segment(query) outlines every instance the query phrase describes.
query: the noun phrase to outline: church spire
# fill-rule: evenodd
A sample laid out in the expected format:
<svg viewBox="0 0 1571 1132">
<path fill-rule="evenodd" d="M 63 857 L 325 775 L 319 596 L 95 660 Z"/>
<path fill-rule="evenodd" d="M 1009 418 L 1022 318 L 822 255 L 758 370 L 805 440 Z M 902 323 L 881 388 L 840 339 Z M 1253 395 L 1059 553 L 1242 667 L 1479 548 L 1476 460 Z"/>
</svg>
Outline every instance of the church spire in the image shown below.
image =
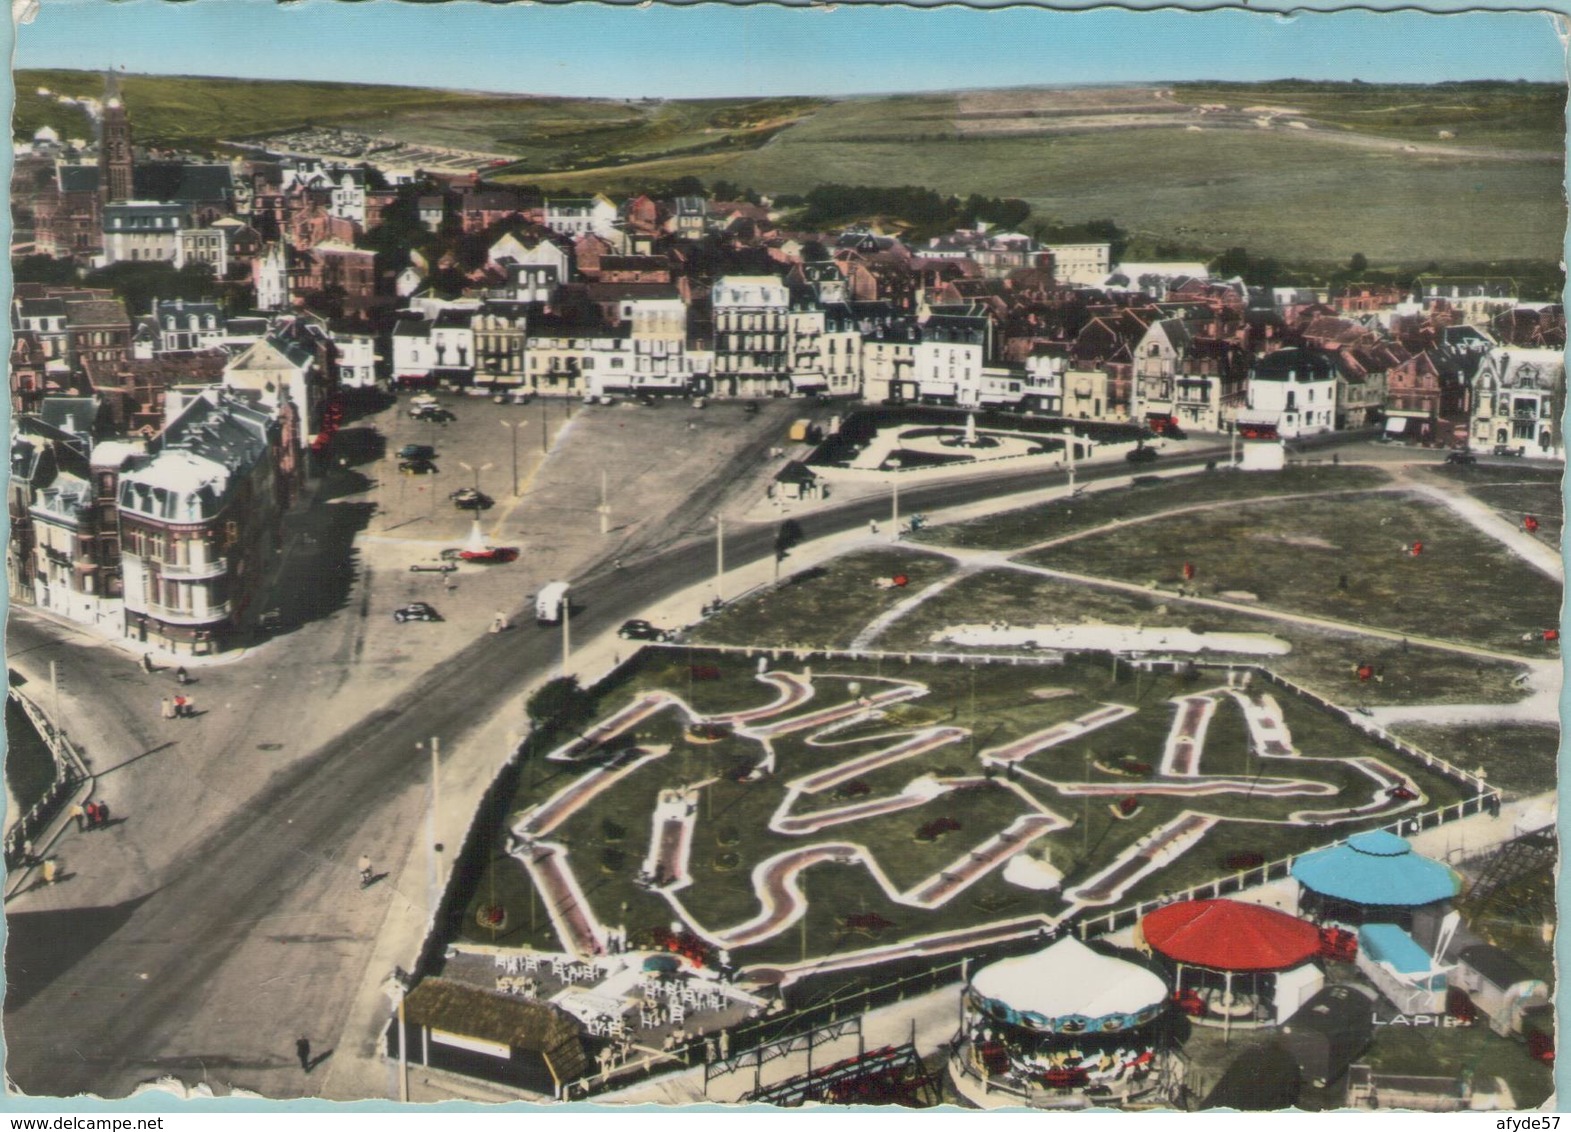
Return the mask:
<svg viewBox="0 0 1571 1132">
<path fill-rule="evenodd" d="M 112 68 L 106 72 L 99 152 L 99 187 L 100 198 L 103 203 L 132 199 L 133 194 L 133 158 L 132 137 L 129 117 L 122 98 L 117 74 Z"/>
</svg>

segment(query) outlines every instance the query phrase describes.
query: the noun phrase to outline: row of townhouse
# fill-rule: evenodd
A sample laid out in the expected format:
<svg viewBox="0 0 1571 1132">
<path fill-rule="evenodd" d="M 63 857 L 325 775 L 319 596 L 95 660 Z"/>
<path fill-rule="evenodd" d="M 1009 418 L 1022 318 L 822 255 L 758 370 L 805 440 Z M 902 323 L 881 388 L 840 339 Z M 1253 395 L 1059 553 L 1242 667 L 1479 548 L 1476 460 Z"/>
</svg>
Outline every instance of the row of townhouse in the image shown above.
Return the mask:
<svg viewBox="0 0 1571 1132">
<path fill-rule="evenodd" d="M 371 336 L 333 334 L 321 320 L 300 315 L 221 318 L 211 304 L 157 301 L 137 329 L 137 353 L 101 369 L 88 392 L 51 390 L 14 400 L 7 554 L 11 597 L 112 634 L 178 651 L 205 652 L 226 648 L 251 621 L 279 541 L 282 515 L 301 500 L 307 478 L 320 472 L 342 415 L 341 388 L 375 384 Z"/>
</svg>

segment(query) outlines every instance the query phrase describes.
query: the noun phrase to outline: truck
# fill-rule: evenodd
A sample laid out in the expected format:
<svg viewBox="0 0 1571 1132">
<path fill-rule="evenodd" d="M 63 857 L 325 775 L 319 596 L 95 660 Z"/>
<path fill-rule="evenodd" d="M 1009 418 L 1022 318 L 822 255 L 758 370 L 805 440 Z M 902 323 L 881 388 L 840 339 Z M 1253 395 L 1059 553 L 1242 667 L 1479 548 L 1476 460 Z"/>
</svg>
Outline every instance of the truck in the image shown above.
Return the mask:
<svg viewBox="0 0 1571 1132">
<path fill-rule="evenodd" d="M 567 614 L 569 584 L 562 581 L 554 581 L 543 586 L 536 596 L 536 616 L 539 623 L 545 625 L 556 624 Z"/>
<path fill-rule="evenodd" d="M 788 435 L 789 441 L 816 443 L 822 439 L 822 430 L 808 418 L 800 418 L 792 423 Z"/>
</svg>

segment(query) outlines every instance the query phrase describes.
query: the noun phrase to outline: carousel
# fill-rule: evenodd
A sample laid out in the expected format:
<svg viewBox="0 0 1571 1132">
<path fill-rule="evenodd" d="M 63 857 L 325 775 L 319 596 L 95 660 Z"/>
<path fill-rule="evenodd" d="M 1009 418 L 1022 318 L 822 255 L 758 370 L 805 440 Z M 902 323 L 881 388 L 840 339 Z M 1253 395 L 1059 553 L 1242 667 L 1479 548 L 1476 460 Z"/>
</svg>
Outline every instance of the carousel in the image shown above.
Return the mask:
<svg viewBox="0 0 1571 1132">
<path fill-rule="evenodd" d="M 949 1068 L 956 1087 L 967 1099 L 985 1108 L 1025 1104 L 1040 1107 L 1073 1107 L 1126 1103 L 1155 1090 L 1166 1045 L 1168 986 L 1161 976 L 1143 964 L 1066 937 L 1036 954 L 1003 960 L 982 968 L 971 977 L 963 994 L 961 1026 Z"/>
<path fill-rule="evenodd" d="M 1366 924 L 1391 923 L 1424 936 L 1435 934 L 1425 921 L 1438 921 L 1446 903 L 1460 892 L 1460 877 L 1448 866 L 1415 853 L 1407 840 L 1382 829 L 1355 835 L 1342 844 L 1302 856 L 1293 863 L 1290 873 L 1300 884 L 1300 911 L 1322 923 L 1337 923 L 1356 928 Z"/>
<path fill-rule="evenodd" d="M 1277 1025 L 1287 1020 L 1324 985 L 1324 974 L 1316 962 L 1322 948 L 1321 934 L 1315 925 L 1267 907 L 1219 899 L 1174 903 L 1148 914 L 1139 926 L 1139 938 L 1171 966 L 1175 1005 L 1197 1023 L 1247 1028 Z"/>
</svg>

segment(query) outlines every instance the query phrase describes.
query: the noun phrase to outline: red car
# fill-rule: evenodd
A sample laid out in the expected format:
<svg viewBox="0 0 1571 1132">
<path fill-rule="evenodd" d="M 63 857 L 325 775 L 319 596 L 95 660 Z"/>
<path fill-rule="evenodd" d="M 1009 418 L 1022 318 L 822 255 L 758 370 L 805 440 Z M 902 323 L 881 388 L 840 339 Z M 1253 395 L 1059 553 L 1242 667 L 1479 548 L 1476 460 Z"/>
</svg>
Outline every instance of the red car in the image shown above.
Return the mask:
<svg viewBox="0 0 1571 1132">
<path fill-rule="evenodd" d="M 459 557 L 466 561 L 489 563 L 509 563 L 517 560 L 520 551 L 514 547 L 487 547 L 479 550 L 471 550 L 467 549 L 459 551 Z"/>
</svg>

